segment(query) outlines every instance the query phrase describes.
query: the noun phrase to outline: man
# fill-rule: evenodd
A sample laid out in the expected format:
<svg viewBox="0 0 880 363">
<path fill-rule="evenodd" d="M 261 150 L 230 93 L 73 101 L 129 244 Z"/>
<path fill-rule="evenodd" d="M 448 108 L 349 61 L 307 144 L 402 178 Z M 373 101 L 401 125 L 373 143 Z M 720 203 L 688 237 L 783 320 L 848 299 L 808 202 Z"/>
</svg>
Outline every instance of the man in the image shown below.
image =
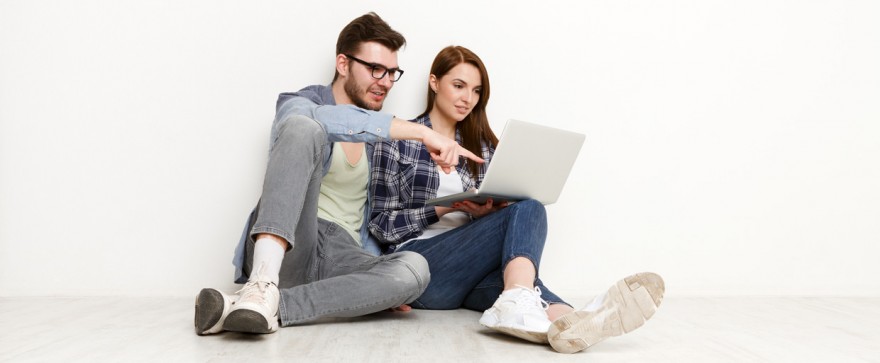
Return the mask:
<svg viewBox="0 0 880 363">
<path fill-rule="evenodd" d="M 376 257 L 361 248 L 372 246 L 364 221 L 369 214 L 368 189 L 371 142 L 390 138 L 419 140 L 427 146 L 436 162 L 447 172 L 457 164 L 460 155 L 482 163 L 480 158 L 429 128 L 378 112 L 390 90 L 403 73 L 397 63 L 397 53 L 406 40 L 373 12 L 353 20 L 342 30 L 337 41 L 336 74 L 330 86 L 309 86 L 295 93 L 280 94 L 270 139 L 271 146 L 261 199 L 250 217 L 235 256 L 237 283 L 248 281 L 236 295 L 227 295 L 215 289 L 204 288 L 197 297 L 195 309 L 195 327 L 198 335 L 217 333 L 224 330 L 251 333 L 273 333 L 281 326 L 306 323 L 327 317 L 355 317 L 397 307 L 402 311 L 425 290 L 429 281 L 429 269 L 423 257 L 414 253 L 398 253 Z"/>
</svg>

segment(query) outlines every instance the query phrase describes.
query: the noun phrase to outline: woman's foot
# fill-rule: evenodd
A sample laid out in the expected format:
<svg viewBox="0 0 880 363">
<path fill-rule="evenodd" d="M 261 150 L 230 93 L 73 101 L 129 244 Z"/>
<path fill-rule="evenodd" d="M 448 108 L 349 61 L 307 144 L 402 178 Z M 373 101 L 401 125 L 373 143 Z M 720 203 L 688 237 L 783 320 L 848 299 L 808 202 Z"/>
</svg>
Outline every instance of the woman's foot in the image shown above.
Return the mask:
<svg viewBox="0 0 880 363">
<path fill-rule="evenodd" d="M 490 309 L 485 311 L 480 320 L 481 324 L 487 327 L 525 340 L 537 343 L 547 343 L 547 332 L 551 323 L 547 316 L 546 310 L 548 305 L 541 297 L 540 288 L 529 289 L 518 285 L 518 287 L 504 291 Z"/>
</svg>

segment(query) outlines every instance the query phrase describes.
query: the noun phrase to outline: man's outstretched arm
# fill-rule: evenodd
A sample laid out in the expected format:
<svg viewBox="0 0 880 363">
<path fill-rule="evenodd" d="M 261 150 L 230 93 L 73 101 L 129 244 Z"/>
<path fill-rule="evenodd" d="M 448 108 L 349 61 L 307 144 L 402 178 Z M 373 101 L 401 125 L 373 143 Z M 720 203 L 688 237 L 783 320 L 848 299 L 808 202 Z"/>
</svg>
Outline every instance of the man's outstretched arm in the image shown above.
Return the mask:
<svg viewBox="0 0 880 363">
<path fill-rule="evenodd" d="M 390 138 L 394 139 L 413 140 L 421 141 L 427 148 L 431 154 L 432 159 L 439 165 L 444 172 L 449 173 L 458 162 L 460 156 L 466 157 L 478 163 L 483 163 L 484 160 L 463 147 L 454 140 L 439 134 L 427 126 L 404 120 L 395 117 L 392 119 L 390 127 Z"/>
<path fill-rule="evenodd" d="M 303 115 L 314 119 L 323 125 L 331 141 L 360 142 L 367 142 L 380 141 L 386 139 L 411 140 L 419 141 L 425 144 L 435 162 L 448 174 L 457 163 L 461 155 L 479 163 L 484 163 L 483 159 L 475 155 L 452 140 L 443 136 L 426 126 L 398 118 L 389 114 L 362 109 L 351 105 L 318 105 L 308 98 L 299 96 L 295 96 L 290 98 L 280 111 Z"/>
</svg>

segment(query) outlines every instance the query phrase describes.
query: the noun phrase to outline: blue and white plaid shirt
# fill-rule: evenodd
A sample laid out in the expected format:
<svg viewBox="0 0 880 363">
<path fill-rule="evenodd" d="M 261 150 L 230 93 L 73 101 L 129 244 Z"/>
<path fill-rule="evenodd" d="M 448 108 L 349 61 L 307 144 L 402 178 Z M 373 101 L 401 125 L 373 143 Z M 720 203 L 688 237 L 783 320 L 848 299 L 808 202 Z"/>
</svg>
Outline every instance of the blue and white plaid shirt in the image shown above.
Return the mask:
<svg viewBox="0 0 880 363">
<path fill-rule="evenodd" d="M 372 176 L 370 184 L 372 199 L 372 209 L 369 224 L 369 230 L 381 243 L 398 244 L 421 235 L 428 226 L 439 221 L 434 207 L 425 207 L 426 202 L 436 196 L 439 185 L 439 169 L 427 150 L 421 142 L 408 140 L 392 140 L 375 143 L 372 159 Z M 468 166 L 471 160 L 462 157 L 456 169 L 462 180 L 462 191 L 477 187 L 481 184 L 490 160 L 494 152 L 494 148 L 483 142 L 481 156 L 486 162 L 481 165 L 476 180 L 472 177 Z M 428 115 L 423 115 L 411 121 L 431 127 L 431 123 Z M 456 141 L 461 142 L 460 134 L 456 130 Z"/>
</svg>

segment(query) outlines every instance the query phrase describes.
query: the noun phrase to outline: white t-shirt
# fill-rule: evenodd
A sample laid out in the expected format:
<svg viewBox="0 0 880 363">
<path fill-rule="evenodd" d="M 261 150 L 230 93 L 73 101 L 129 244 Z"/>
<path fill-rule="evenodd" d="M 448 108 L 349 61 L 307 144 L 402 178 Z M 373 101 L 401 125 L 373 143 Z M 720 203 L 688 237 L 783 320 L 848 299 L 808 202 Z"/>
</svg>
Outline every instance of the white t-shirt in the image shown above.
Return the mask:
<svg viewBox="0 0 880 363">
<path fill-rule="evenodd" d="M 446 232 L 470 222 L 470 218 L 467 213 L 460 211 L 455 211 L 444 215 L 440 217 L 438 222 L 430 225 L 424 230 L 422 235 L 407 241 L 430 238 Z M 447 174 L 439 169 L 439 185 L 436 196 L 441 197 L 462 192 L 462 182 L 459 174 L 454 168 L 451 173 Z"/>
</svg>

